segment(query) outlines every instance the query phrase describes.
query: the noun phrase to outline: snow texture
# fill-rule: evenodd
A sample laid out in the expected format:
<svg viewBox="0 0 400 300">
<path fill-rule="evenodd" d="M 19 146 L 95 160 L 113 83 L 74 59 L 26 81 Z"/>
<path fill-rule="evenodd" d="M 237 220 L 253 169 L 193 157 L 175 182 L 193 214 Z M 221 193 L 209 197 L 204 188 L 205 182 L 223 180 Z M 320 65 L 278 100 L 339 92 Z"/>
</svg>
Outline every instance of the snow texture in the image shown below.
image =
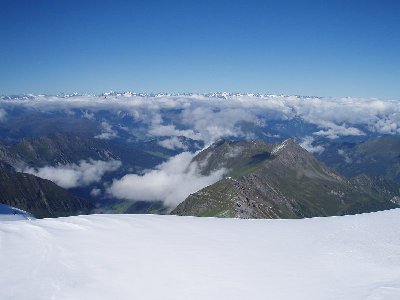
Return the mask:
<svg viewBox="0 0 400 300">
<path fill-rule="evenodd" d="M 0 299 L 199 299 L 375 299 L 400 299 L 400 209 L 382 212 L 353 216 L 291 220 L 246 220 L 146 215 L 97 215 L 0 223 Z"/>
<path fill-rule="evenodd" d="M 28 220 L 34 219 L 34 217 L 29 213 L 23 210 L 18 209 L 4 204 L 0 204 L 0 221 L 7 221 Z"/>
</svg>

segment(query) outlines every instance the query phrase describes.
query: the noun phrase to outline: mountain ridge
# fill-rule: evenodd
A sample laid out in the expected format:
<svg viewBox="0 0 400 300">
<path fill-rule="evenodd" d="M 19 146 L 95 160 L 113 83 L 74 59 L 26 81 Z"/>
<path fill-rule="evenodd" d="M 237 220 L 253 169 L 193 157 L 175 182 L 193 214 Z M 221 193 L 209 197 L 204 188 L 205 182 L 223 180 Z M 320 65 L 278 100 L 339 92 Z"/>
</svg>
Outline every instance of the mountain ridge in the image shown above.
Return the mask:
<svg viewBox="0 0 400 300">
<path fill-rule="evenodd" d="M 14 171 L 12 167 L 3 162 L 0 165 L 0 203 L 21 209 L 30 213 L 39 218 L 46 217 L 56 217 L 90 213 L 93 208 L 92 204 L 81 198 L 76 197 L 66 190 L 49 180 L 43 179 L 33 175 Z"/>
<path fill-rule="evenodd" d="M 397 201 L 391 202 L 392 198 L 399 194 L 398 185 L 393 183 L 395 187 L 391 187 L 390 199 L 377 191 L 373 191 L 366 185 L 358 188 L 357 181 L 352 181 L 341 175 L 321 162 L 300 146 L 292 138 L 281 143 L 272 145 L 256 141 L 241 143 L 251 149 L 258 143 L 260 152 L 255 154 L 251 157 L 263 157 L 260 161 L 246 171 L 237 173 L 237 167 L 240 163 L 249 159 L 240 155 L 235 158 L 236 164 L 228 161 L 225 165 L 235 167 L 230 170 L 225 178 L 189 196 L 170 213 L 184 215 L 232 217 L 247 218 L 298 218 L 350 214 L 380 210 L 398 207 Z M 195 157 L 193 161 L 198 161 L 200 166 L 206 166 L 207 173 L 211 168 L 203 159 L 210 159 L 211 163 L 216 160 L 215 155 L 220 159 L 227 150 L 220 151 L 225 143 L 212 146 L 201 155 L 202 159 Z"/>
</svg>

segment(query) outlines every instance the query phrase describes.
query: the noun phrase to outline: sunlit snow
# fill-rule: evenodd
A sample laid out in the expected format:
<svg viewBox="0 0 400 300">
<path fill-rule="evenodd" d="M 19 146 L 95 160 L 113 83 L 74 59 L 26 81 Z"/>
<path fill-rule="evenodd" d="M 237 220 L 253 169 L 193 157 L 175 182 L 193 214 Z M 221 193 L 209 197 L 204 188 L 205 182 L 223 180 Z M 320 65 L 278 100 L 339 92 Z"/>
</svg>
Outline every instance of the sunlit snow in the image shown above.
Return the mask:
<svg viewBox="0 0 400 300">
<path fill-rule="evenodd" d="M 382 212 L 353 216 L 291 220 L 245 220 L 146 215 L 97 215 L 28 221 L 0 222 L 0 299 L 215 299 L 400 299 L 400 209 Z"/>
</svg>

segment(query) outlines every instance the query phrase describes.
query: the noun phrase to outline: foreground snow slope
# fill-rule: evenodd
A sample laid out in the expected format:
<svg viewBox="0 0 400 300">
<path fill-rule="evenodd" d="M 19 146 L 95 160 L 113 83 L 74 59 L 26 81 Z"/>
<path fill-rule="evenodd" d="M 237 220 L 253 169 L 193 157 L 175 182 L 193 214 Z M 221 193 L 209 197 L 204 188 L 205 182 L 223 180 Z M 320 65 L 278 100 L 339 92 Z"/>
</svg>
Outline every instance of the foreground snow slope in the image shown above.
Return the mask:
<svg viewBox="0 0 400 300">
<path fill-rule="evenodd" d="M 2 204 L 0 204 L 0 222 L 3 221 L 10 221 L 29 220 L 34 219 L 34 217 L 29 213 L 25 211 L 18 209 L 17 208 Z M 1 224 L 0 227 L 1 229 Z"/>
<path fill-rule="evenodd" d="M 98 215 L 0 223 L 0 299 L 236 299 L 400 299 L 400 210 L 388 211 L 354 216 L 292 220 L 245 220 L 146 215 Z"/>
</svg>

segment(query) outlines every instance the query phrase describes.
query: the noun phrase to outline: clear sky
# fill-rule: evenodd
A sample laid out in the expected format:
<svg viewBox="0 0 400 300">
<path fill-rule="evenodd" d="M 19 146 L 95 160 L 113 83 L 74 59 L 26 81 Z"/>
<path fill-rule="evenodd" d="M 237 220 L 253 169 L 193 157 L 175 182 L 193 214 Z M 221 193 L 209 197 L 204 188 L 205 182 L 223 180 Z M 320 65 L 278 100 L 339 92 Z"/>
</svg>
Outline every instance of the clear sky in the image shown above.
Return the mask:
<svg viewBox="0 0 400 300">
<path fill-rule="evenodd" d="M 110 90 L 125 90 L 149 92 L 201 92 L 218 91 L 261 92 L 329 96 L 352 96 L 400 99 L 400 1 L 379 0 L 373 1 L 328 0 L 324 1 L 237 1 L 233 0 L 223 1 L 150 1 L 84 1 L 0 0 L 0 94 L 21 93 L 37 93 L 82 92 L 97 93 Z"/>
</svg>

